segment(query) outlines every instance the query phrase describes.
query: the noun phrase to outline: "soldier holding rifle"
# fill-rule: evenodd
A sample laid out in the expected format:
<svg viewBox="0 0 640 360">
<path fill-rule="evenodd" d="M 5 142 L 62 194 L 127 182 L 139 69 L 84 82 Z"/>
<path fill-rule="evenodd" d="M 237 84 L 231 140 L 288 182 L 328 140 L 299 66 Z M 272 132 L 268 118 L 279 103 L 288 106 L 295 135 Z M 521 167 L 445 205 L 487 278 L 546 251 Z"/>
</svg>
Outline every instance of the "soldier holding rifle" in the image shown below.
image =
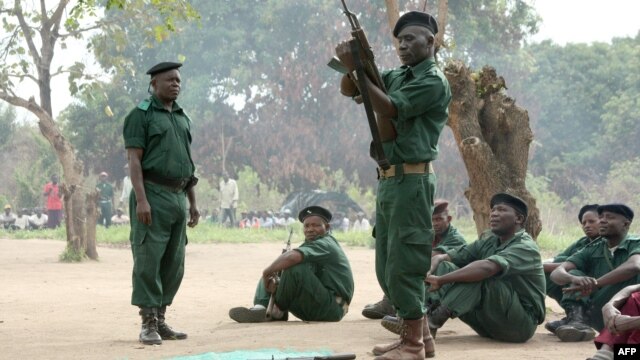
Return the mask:
<svg viewBox="0 0 640 360">
<path fill-rule="evenodd" d="M 433 209 L 436 178 L 431 163 L 437 158 L 438 150 L 437 143 L 441 132 L 447 121 L 451 92 L 446 78 L 435 62 L 437 23 L 434 17 L 426 13 L 413 11 L 400 17 L 393 30 L 393 34 L 399 41 L 398 53 L 402 67 L 381 74 L 385 90 L 375 85 L 368 76 L 358 78 L 356 65 L 360 62 L 352 52 L 354 39 L 340 43 L 336 48 L 336 54 L 347 72 L 341 83 L 341 94 L 351 96 L 367 94 L 376 116 L 377 126 L 385 156 L 391 165 L 388 169 L 378 168 L 379 179 L 376 206 L 376 223 L 374 231 L 376 242 L 376 274 L 383 291 L 387 295 L 403 321 L 403 329 L 399 340 L 386 346 L 376 346 L 375 351 L 381 359 L 421 359 L 433 356 L 435 351 L 433 341 L 426 325 L 424 300 L 425 294 L 424 278 L 430 267 L 431 247 L 434 235 L 431 219 Z M 358 85 L 357 92 L 347 79 L 357 81 Z"/>
<path fill-rule="evenodd" d="M 284 252 L 270 265 L 264 271 L 256 289 L 253 308 L 237 307 L 230 309 L 229 314 L 230 318 L 240 323 L 251 323 L 268 321 L 287 320 L 289 312 L 304 321 L 340 321 L 346 314 L 353 295 L 354 287 L 353 278 L 349 262 L 338 242 L 329 232 L 330 228 L 331 212 L 319 206 L 310 206 L 300 211 L 298 218 L 304 227 L 305 242 L 298 248 Z M 267 307 L 270 301 L 270 293 L 275 293 L 271 314 L 267 314 Z M 276 273 L 282 271 L 281 277 L 277 279 Z"/>
</svg>

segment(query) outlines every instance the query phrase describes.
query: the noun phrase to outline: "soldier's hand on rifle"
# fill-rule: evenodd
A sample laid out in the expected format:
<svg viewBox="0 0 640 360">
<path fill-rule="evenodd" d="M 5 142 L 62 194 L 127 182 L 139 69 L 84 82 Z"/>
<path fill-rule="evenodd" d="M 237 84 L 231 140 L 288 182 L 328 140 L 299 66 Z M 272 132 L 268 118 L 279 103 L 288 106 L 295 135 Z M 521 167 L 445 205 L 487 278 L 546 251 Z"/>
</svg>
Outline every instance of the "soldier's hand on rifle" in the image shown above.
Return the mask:
<svg viewBox="0 0 640 360">
<path fill-rule="evenodd" d="M 341 63 L 346 67 L 349 72 L 355 71 L 355 63 L 353 59 L 353 54 L 352 56 L 350 41 L 343 41 L 337 45 L 335 49 L 336 55 L 340 60 Z"/>
<path fill-rule="evenodd" d="M 278 278 L 276 274 L 270 274 L 263 278 L 263 279 L 266 290 L 269 293 L 273 293 L 276 291 L 278 283 Z"/>
</svg>

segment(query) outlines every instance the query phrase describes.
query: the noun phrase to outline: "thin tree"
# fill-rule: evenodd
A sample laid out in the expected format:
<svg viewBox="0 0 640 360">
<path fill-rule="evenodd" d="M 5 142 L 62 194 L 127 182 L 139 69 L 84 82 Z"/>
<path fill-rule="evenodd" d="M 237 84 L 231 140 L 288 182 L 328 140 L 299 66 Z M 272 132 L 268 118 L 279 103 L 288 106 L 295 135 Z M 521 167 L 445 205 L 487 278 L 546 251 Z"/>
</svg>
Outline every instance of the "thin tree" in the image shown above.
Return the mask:
<svg viewBox="0 0 640 360">
<path fill-rule="evenodd" d="M 0 67 L 0 99 L 12 105 L 26 109 L 36 116 L 40 132 L 49 141 L 59 161 L 63 171 L 62 191 L 64 195 L 65 221 L 67 240 L 67 250 L 82 257 L 86 254 L 90 259 L 97 259 L 95 239 L 95 202 L 98 197 L 94 190 L 86 187 L 83 173 L 84 165 L 75 153 L 74 147 L 63 135 L 59 126 L 54 119 L 52 110 L 51 81 L 55 76 L 67 74 L 72 92 L 77 91 L 82 80 L 87 80 L 83 63 L 78 62 L 55 70 L 50 67 L 57 50 L 56 45 L 61 43 L 63 53 L 65 41 L 71 38 L 81 38 L 86 32 L 110 26 L 117 26 L 116 22 L 106 22 L 96 17 L 96 13 L 102 10 L 95 0 L 76 1 L 72 7 L 69 0 L 59 0 L 51 9 L 46 6 L 49 1 L 40 0 L 38 9 L 24 9 L 23 1 L 15 0 L 12 6 L 6 2 L 0 2 L 0 12 L 6 36 L 0 40 L 0 57 L 3 63 Z M 173 30 L 174 18 L 196 17 L 195 12 L 186 1 L 156 1 L 153 8 L 146 6 L 146 11 L 141 11 L 145 6 L 142 2 L 136 1 L 108 0 L 105 9 L 118 8 L 124 16 L 139 16 L 144 24 L 148 24 L 149 12 L 154 9 L 163 14 L 165 21 L 161 27 L 151 27 L 156 36 L 163 31 Z M 16 86 L 24 81 L 31 81 L 38 87 L 38 98 L 22 96 Z M 97 18 L 93 23 L 85 26 L 80 25 L 87 18 Z"/>
</svg>

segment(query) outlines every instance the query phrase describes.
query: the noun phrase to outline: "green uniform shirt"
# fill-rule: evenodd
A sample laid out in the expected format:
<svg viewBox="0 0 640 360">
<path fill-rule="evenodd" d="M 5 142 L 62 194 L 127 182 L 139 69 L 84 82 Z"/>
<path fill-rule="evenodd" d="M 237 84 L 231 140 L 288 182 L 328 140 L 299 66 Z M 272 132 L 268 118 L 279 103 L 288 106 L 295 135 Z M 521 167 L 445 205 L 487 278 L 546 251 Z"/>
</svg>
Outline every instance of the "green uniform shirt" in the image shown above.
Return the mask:
<svg viewBox="0 0 640 360">
<path fill-rule="evenodd" d="M 396 108 L 398 116 L 391 120 L 398 134 L 395 140 L 383 143 L 384 152 L 391 164 L 427 162 L 437 159 L 438 150 L 437 142 L 441 132 L 447 121 L 448 115 L 448 107 L 451 100 L 451 92 L 448 81 L 442 71 L 437 67 L 433 58 L 429 58 L 412 67 L 405 66 L 383 73 L 382 78 L 387 90 L 389 97 Z"/>
<path fill-rule="evenodd" d="M 171 113 L 165 109 L 157 97 L 153 96 L 141 103 L 126 116 L 124 125 L 123 134 L 126 148 L 139 148 L 144 150 L 142 161 L 142 169 L 168 178 L 178 179 L 193 176 L 195 168 L 191 156 L 190 146 L 192 138 L 190 132 L 191 122 L 180 106 L 174 101 Z"/>
<path fill-rule="evenodd" d="M 554 257 L 553 263 L 560 263 L 565 261 L 572 255 L 576 253 L 588 245 L 598 240 L 600 238 L 591 239 L 586 236 L 584 236 L 572 244 L 563 251 Z"/>
<path fill-rule="evenodd" d="M 449 225 L 448 229 L 440 236 L 436 236 L 433 242 L 432 250 L 436 251 L 440 251 L 441 253 L 445 253 L 449 250 L 453 249 L 466 244 L 466 240 L 464 238 L 453 225 Z"/>
<path fill-rule="evenodd" d="M 483 233 L 479 240 L 472 243 L 447 252 L 453 263 L 461 268 L 474 261 L 481 260 L 489 260 L 499 265 L 502 271 L 495 276 L 501 280 L 509 283 L 517 295 L 524 309 L 532 313 L 540 324 L 544 320 L 545 312 L 545 278 L 538 246 L 524 229 L 517 232 L 513 238 L 502 244 L 498 236 L 489 231 Z"/>
<path fill-rule="evenodd" d="M 96 188 L 99 192 L 99 201 L 106 201 L 111 202 L 114 194 L 112 185 L 108 183 L 104 182 L 99 182 L 96 186 Z"/>
<path fill-rule="evenodd" d="M 338 242 L 330 235 L 328 234 L 313 241 L 306 241 L 299 247 L 296 250 L 302 253 L 303 257 L 303 263 L 309 263 L 313 264 L 315 269 L 314 273 L 325 287 L 344 299 L 349 304 L 353 296 L 354 288 L 354 283 L 352 273 L 349 262 Z"/>
<path fill-rule="evenodd" d="M 602 276 L 616 268 L 625 262 L 633 255 L 640 254 L 640 238 L 633 236 L 627 235 L 627 237 L 620 243 L 612 256 L 607 245 L 607 240 L 603 237 L 587 246 L 573 255 L 569 257 L 566 261 L 573 263 L 577 269 L 585 273 L 585 275 L 596 279 Z"/>
</svg>

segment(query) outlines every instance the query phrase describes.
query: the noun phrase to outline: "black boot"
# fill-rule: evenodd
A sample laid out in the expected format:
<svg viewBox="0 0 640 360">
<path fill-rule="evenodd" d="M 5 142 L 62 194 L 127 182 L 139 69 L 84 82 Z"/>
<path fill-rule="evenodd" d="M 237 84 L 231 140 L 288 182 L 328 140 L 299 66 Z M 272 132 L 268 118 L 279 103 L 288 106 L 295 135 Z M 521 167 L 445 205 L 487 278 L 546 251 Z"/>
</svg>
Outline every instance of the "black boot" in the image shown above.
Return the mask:
<svg viewBox="0 0 640 360">
<path fill-rule="evenodd" d="M 139 337 L 139 341 L 147 345 L 158 345 L 162 344 L 162 339 L 158 332 L 158 325 L 157 308 L 140 308 L 140 314 L 142 318 L 142 326 L 141 331 Z"/>
<path fill-rule="evenodd" d="M 396 313 L 394 308 L 391 304 L 387 296 L 385 295 L 382 300 L 374 304 L 367 304 L 362 311 L 362 315 L 367 318 L 372 319 L 381 319 L 385 316 L 389 315 L 390 316 L 395 316 Z"/>
<path fill-rule="evenodd" d="M 596 334 L 595 330 L 590 327 L 587 322 L 583 306 L 576 304 L 567 308 L 567 313 L 568 323 L 557 328 L 555 333 L 562 342 L 572 342 L 589 341 L 594 339 Z"/>
<path fill-rule="evenodd" d="M 432 336 L 434 340 L 436 337 L 437 330 L 442 327 L 447 320 L 452 317 L 452 312 L 443 304 L 441 304 L 436 307 L 431 309 L 428 315 L 428 326 Z"/>
<path fill-rule="evenodd" d="M 162 340 L 182 340 L 187 338 L 187 334 L 180 332 L 174 331 L 165 321 L 166 305 L 158 308 L 158 332 Z"/>
<path fill-rule="evenodd" d="M 556 334 L 556 330 L 561 326 L 566 325 L 568 324 L 568 320 L 567 317 L 565 317 L 559 320 L 546 322 L 544 327 L 550 332 L 554 334 Z"/>
</svg>

